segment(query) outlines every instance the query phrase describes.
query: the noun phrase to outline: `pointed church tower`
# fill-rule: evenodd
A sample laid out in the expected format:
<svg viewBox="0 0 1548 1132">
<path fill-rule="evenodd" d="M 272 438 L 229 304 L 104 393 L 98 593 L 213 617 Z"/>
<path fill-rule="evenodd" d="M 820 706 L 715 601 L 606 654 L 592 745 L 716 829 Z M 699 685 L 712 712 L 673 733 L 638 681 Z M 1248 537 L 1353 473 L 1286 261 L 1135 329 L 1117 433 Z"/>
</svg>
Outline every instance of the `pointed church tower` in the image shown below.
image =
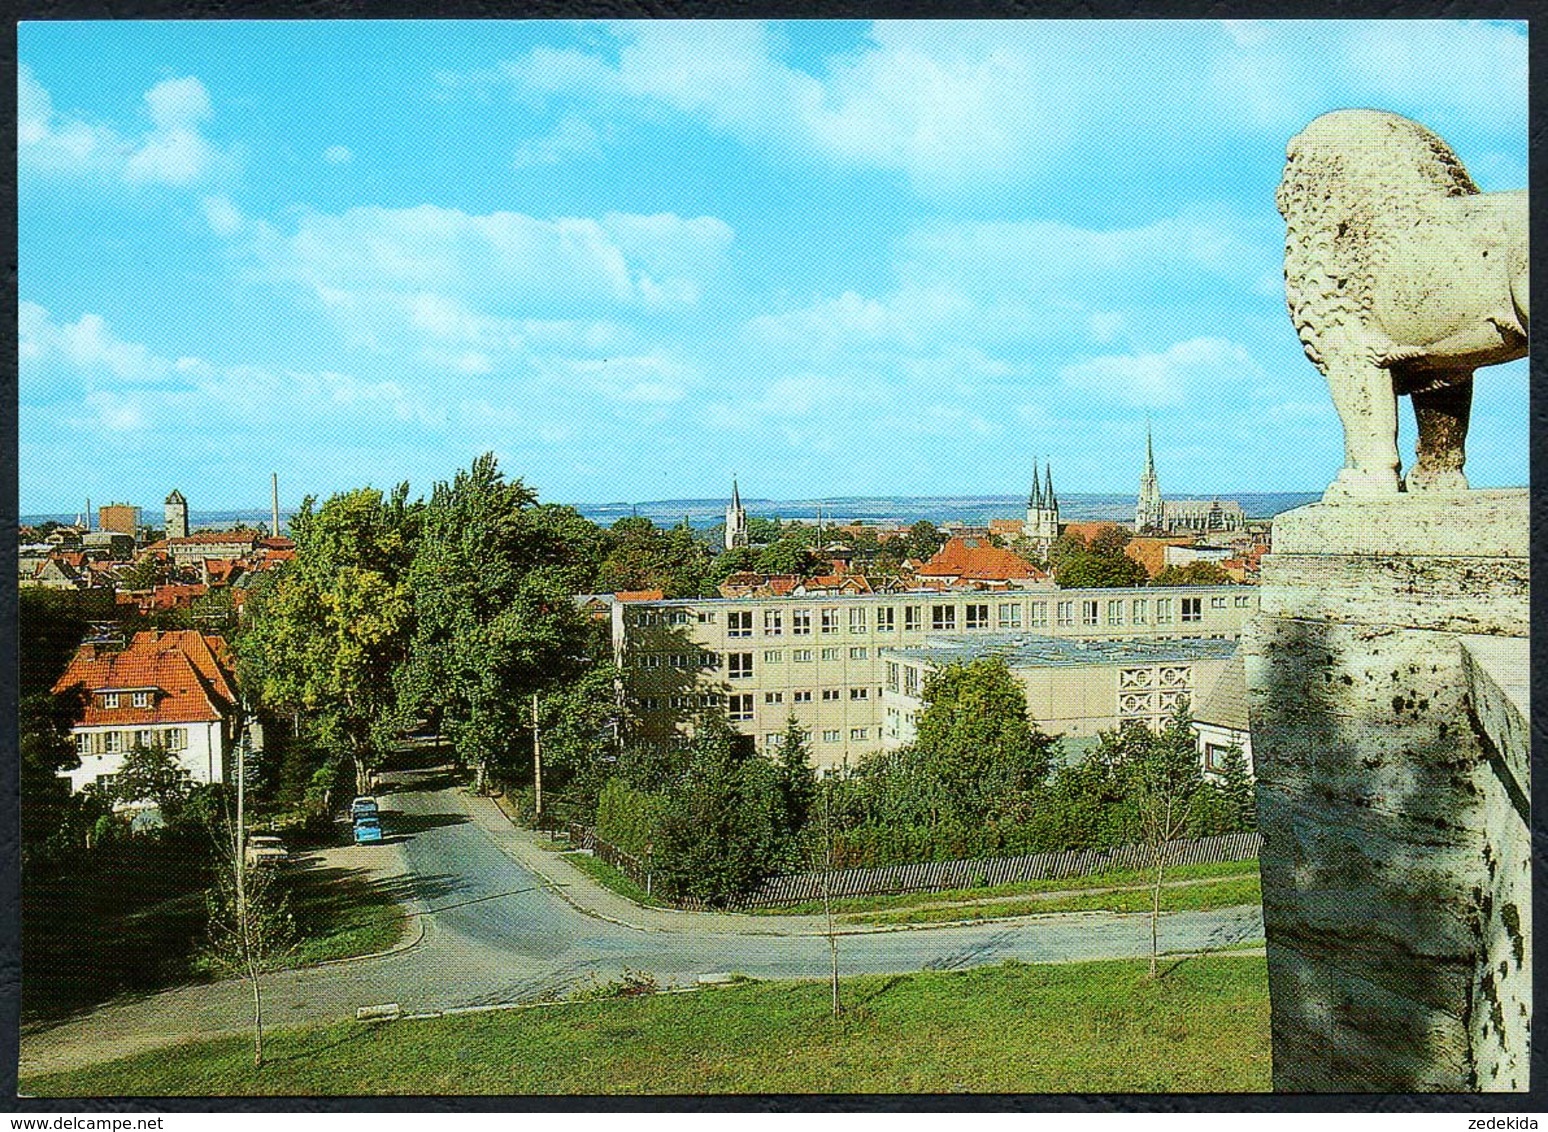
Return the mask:
<svg viewBox="0 0 1548 1132">
<path fill-rule="evenodd" d="M 1039 522 L 1039 514 L 1043 507 L 1043 497 L 1041 485 L 1035 460 L 1034 463 L 1034 472 L 1031 492 L 1028 498 L 1026 518 L 1024 525 L 1024 534 L 1030 538 L 1035 538 Z"/>
<path fill-rule="evenodd" d="M 1146 463 L 1142 475 L 1139 495 L 1136 508 L 1135 529 L 1138 534 L 1148 530 L 1159 531 L 1164 529 L 1164 510 L 1153 458 L 1153 447 L 1150 427 L 1147 421 Z"/>
<path fill-rule="evenodd" d="M 748 546 L 748 528 L 746 512 L 741 505 L 737 480 L 733 478 L 733 495 L 726 512 L 724 544 L 726 550 Z"/>
<path fill-rule="evenodd" d="M 1051 460 L 1040 477 L 1034 463 L 1033 490 L 1028 502 L 1027 520 L 1024 526 L 1024 535 L 1037 547 L 1039 554 L 1046 554 L 1049 548 L 1058 537 L 1059 520 L 1057 499 L 1054 494 L 1051 477 Z"/>
</svg>

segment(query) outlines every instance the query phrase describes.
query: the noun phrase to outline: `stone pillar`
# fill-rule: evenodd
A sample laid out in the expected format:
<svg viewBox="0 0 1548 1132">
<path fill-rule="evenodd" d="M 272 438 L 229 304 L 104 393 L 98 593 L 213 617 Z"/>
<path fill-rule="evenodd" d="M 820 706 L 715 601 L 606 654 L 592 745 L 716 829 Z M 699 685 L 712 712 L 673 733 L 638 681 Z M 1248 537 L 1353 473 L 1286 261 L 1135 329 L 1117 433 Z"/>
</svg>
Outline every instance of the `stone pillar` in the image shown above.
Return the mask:
<svg viewBox="0 0 1548 1132">
<path fill-rule="evenodd" d="M 1322 1092 L 1525 1090 L 1531 998 L 1530 865 L 1526 670 L 1529 632 L 1528 493 L 1480 491 L 1444 497 L 1419 494 L 1313 504 L 1275 519 L 1272 552 L 1263 559 L 1260 612 L 1244 639 L 1259 817 L 1276 1091 Z"/>
</svg>

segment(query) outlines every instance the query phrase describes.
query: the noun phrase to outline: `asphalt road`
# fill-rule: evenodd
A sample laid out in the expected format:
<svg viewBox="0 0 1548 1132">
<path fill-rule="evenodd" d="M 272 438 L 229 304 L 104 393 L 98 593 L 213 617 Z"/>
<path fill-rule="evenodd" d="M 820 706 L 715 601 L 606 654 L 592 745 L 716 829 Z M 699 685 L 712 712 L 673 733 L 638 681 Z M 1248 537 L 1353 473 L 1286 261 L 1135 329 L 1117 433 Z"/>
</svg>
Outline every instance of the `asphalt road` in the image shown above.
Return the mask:
<svg viewBox="0 0 1548 1132">
<path fill-rule="evenodd" d="M 530 1000 L 587 983 L 617 978 L 625 970 L 650 973 L 661 985 L 687 984 L 710 972 L 737 972 L 757 978 L 823 978 L 829 970 L 828 944 L 813 919 L 674 913 L 602 916 L 630 905 L 579 880 L 563 891 L 518 861 L 521 856 L 539 865 L 530 838 L 523 844 L 486 799 L 470 798 L 453 789 L 406 789 L 382 795 L 387 844 L 334 851 L 334 862 L 368 864 L 378 876 L 410 874 L 423 935 L 415 945 L 385 956 L 273 974 L 263 983 L 267 1024 L 283 1025 L 351 1017 L 359 1006 L 396 1002 L 407 1012 Z M 1077 912 L 979 924 L 843 935 L 839 945 L 841 974 L 966 968 L 1016 958 L 1029 963 L 1148 955 L 1150 925 L 1146 917 Z M 247 984 L 236 981 L 185 987 L 113 1004 L 45 1031 L 22 1035 L 22 1074 L 93 1062 L 250 1025 L 252 1003 Z M 1161 922 L 1160 943 L 1168 951 L 1205 950 L 1263 936 L 1257 907 L 1167 915 Z"/>
</svg>

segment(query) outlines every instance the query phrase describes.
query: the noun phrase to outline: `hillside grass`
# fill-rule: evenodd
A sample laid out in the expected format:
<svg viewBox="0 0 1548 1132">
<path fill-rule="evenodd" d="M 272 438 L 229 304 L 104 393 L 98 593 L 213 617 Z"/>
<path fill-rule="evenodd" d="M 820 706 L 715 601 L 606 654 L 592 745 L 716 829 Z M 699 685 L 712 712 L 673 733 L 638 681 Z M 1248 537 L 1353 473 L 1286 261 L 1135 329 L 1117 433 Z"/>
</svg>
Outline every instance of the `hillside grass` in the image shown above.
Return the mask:
<svg viewBox="0 0 1548 1132">
<path fill-rule="evenodd" d="M 1145 869 L 1123 869 L 1085 875 L 936 891 L 925 891 L 832 899 L 834 914 L 878 912 L 929 904 L 1091 889 L 1140 886 L 1148 883 L 1154 875 Z M 1166 870 L 1166 881 L 1213 879 L 1258 874 L 1259 862 L 1255 859 L 1171 867 Z M 747 910 L 753 914 L 823 914 L 823 902 L 819 899 Z"/>
<path fill-rule="evenodd" d="M 843 917 L 845 923 L 884 925 L 942 923 L 1064 912 L 1101 911 L 1124 913 L 1150 913 L 1154 896 L 1149 886 L 1080 891 L 961 903 L 926 904 L 887 912 L 851 914 Z M 1160 909 L 1163 913 L 1190 910 L 1206 910 L 1262 903 L 1260 880 L 1256 872 L 1248 876 L 1187 882 L 1179 885 L 1168 884 L 1162 888 Z"/>
<path fill-rule="evenodd" d="M 255 1071 L 247 1036 L 190 1044 L 74 1071 L 22 1079 L 21 1093 L 47 1097 L 207 1095 L 1005 1092 L 1259 1092 L 1271 1089 L 1268 991 L 1264 959 L 1238 953 L 1164 961 L 1162 979 L 1149 980 L 1144 959 L 1051 965 L 1009 964 L 963 971 L 849 978 L 842 982 L 843 1015 L 831 1017 L 827 982 L 750 983 L 694 993 L 578 1001 L 549 1007 L 368 1026 L 353 1022 L 272 1032 L 265 1037 L 269 1063 Z"/>
<path fill-rule="evenodd" d="M 670 904 L 646 892 L 644 888 L 615 867 L 587 852 L 571 850 L 562 854 L 566 860 L 599 884 L 615 893 L 643 906 L 667 908 Z"/>
<path fill-rule="evenodd" d="M 403 885 L 371 880 L 357 873 L 333 869 L 300 869 L 287 872 L 289 902 L 298 930 L 297 946 L 287 965 L 297 966 L 376 953 L 390 949 L 403 938 L 410 924 L 402 900 L 408 897 Z"/>
</svg>

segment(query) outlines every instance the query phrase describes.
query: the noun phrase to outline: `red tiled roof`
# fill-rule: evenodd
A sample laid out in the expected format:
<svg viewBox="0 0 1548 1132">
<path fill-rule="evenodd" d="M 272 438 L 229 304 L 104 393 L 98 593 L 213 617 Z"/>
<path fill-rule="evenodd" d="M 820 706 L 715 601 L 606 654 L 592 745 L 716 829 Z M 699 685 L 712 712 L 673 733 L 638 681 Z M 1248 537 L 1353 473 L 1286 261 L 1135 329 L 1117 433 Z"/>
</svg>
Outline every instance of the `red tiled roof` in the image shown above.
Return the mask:
<svg viewBox="0 0 1548 1132">
<path fill-rule="evenodd" d="M 1039 572 L 1028 562 L 1009 550 L 993 546 L 988 539 L 955 537 L 948 540 L 941 550 L 917 571 L 921 578 L 956 578 L 978 580 L 1032 579 L 1040 576 Z"/>
<path fill-rule="evenodd" d="M 795 575 L 771 575 L 768 580 L 768 586 L 773 596 L 789 596 L 801 580 Z"/>
<path fill-rule="evenodd" d="M 156 689 L 153 706 L 136 708 L 126 696 L 117 708 L 105 708 L 99 696 L 90 696 L 76 726 L 122 725 L 219 721 L 234 709 L 237 699 L 229 672 L 231 660 L 224 640 L 217 636 L 205 636 L 194 630 L 166 632 L 140 631 L 123 650 L 107 651 L 90 644 L 81 647 L 53 689 L 57 695 L 79 685 L 91 693 L 104 689 Z"/>
<path fill-rule="evenodd" d="M 294 551 L 296 547 L 295 540 L 285 536 L 270 536 L 259 540 L 259 546 L 271 551 Z"/>
<path fill-rule="evenodd" d="M 1018 519 L 990 519 L 989 529 L 992 534 L 1005 535 L 1019 535 L 1025 530 L 1025 521 Z"/>
<path fill-rule="evenodd" d="M 1194 540 L 1191 536 L 1174 537 L 1135 536 L 1124 548 L 1124 554 L 1141 565 L 1149 577 L 1154 577 L 1165 568 L 1165 547 L 1169 545 L 1191 545 Z"/>
<path fill-rule="evenodd" d="M 208 558 L 203 560 L 203 569 L 207 572 L 211 585 L 223 585 L 228 584 L 244 570 L 242 563 L 232 559 L 224 559 Z"/>
<path fill-rule="evenodd" d="M 201 531 L 182 537 L 165 539 L 167 546 L 191 546 L 221 544 L 243 543 L 256 546 L 260 540 L 254 531 L 238 531 L 221 532 Z"/>
<path fill-rule="evenodd" d="M 651 590 L 629 591 L 621 591 L 614 594 L 615 600 L 622 602 L 664 601 L 664 591 L 659 589 Z"/>
<path fill-rule="evenodd" d="M 1120 524 L 1109 521 L 1073 521 L 1060 524 L 1062 534 L 1077 535 L 1084 541 L 1089 542 L 1094 537 L 1110 530 L 1124 530 Z"/>
<path fill-rule="evenodd" d="M 864 576 L 846 574 L 815 575 L 807 580 L 808 587 L 814 587 L 845 590 L 860 593 L 867 593 L 872 592 L 870 584 Z"/>
<path fill-rule="evenodd" d="M 154 587 L 149 607 L 157 611 L 165 611 L 178 608 L 187 608 L 193 600 L 207 593 L 209 588 L 203 584 L 164 584 Z"/>
</svg>

